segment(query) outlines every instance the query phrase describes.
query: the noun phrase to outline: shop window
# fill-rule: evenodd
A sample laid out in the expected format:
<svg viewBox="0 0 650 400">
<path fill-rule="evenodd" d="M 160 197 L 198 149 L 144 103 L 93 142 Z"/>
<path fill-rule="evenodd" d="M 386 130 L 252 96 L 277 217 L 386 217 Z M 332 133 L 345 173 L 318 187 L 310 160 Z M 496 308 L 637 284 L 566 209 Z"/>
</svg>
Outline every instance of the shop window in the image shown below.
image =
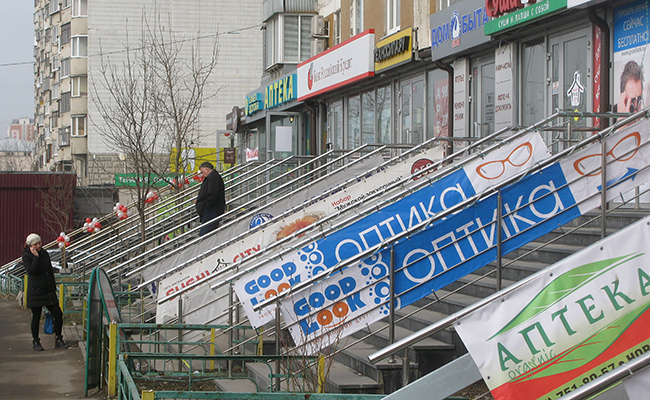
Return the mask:
<svg viewBox="0 0 650 400">
<path fill-rule="evenodd" d="M 448 118 L 449 112 L 449 96 L 448 75 L 446 71 L 438 69 L 428 71 L 427 106 L 427 133 L 426 140 L 435 137 L 449 137 L 449 122 Z"/>
<path fill-rule="evenodd" d="M 361 127 L 361 139 L 362 143 L 376 143 L 375 134 L 376 130 L 375 125 L 375 90 L 366 92 L 361 94 L 361 111 L 362 118 Z"/>
<path fill-rule="evenodd" d="M 392 132 L 391 127 L 391 112 L 392 92 L 390 84 L 377 89 L 376 98 L 376 111 L 378 127 L 377 125 L 378 143 L 391 143 L 391 136 Z"/>
<path fill-rule="evenodd" d="M 546 53 L 543 37 L 537 40 L 522 44 L 522 71 L 521 75 L 522 79 L 522 95 L 521 112 L 523 125 L 531 125 L 543 119 L 544 118 L 545 98 L 544 93 L 546 89 L 545 78 Z"/>
<path fill-rule="evenodd" d="M 348 137 L 347 144 L 347 148 L 351 149 L 359 147 L 361 143 L 361 120 L 360 116 L 361 112 L 360 107 L 360 95 L 348 97 L 347 120 L 347 131 Z"/>
<path fill-rule="evenodd" d="M 265 67 L 269 68 L 277 64 L 291 63 L 296 64 L 306 60 L 310 57 L 311 33 L 311 21 L 312 15 L 289 14 L 289 15 L 280 14 L 275 18 L 267 22 L 265 28 Z"/>
</svg>

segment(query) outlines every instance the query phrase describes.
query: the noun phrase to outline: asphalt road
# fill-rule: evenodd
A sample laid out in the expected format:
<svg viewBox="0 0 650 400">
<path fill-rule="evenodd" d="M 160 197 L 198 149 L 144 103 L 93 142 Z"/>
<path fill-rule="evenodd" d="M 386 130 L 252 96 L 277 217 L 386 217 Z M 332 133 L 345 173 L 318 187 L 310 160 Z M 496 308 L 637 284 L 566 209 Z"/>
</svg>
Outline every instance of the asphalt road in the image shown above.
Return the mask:
<svg viewBox="0 0 650 400">
<path fill-rule="evenodd" d="M 0 398 L 4 400 L 23 399 L 46 399 L 50 400 L 71 399 L 89 399 L 84 396 L 84 385 L 85 375 L 84 362 L 80 351 L 76 344 L 65 350 L 54 350 L 54 335 L 44 335 L 41 328 L 41 342 L 46 351 L 37 352 L 32 349 L 32 340 L 29 326 L 31 318 L 31 311 L 19 308 L 17 302 L 0 299 Z M 105 397 L 94 397 L 97 399 Z"/>
</svg>

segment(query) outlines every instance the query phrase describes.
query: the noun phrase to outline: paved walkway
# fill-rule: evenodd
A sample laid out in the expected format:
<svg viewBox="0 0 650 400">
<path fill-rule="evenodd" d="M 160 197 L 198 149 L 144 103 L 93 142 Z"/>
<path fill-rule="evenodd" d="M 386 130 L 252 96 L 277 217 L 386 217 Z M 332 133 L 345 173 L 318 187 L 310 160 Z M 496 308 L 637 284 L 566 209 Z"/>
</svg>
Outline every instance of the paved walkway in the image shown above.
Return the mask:
<svg viewBox="0 0 650 400">
<path fill-rule="evenodd" d="M 85 376 L 84 361 L 76 342 L 79 338 L 74 328 L 64 327 L 64 337 L 70 346 L 67 350 L 54 350 L 54 335 L 45 335 L 41 333 L 41 342 L 46 351 L 40 352 L 33 351 L 30 329 L 31 311 L 19 308 L 18 302 L 5 300 L 0 298 L 0 398 L 4 400 L 25 399 L 46 399 L 50 400 L 73 399 L 100 399 L 104 396 L 84 397 L 84 386 Z"/>
</svg>

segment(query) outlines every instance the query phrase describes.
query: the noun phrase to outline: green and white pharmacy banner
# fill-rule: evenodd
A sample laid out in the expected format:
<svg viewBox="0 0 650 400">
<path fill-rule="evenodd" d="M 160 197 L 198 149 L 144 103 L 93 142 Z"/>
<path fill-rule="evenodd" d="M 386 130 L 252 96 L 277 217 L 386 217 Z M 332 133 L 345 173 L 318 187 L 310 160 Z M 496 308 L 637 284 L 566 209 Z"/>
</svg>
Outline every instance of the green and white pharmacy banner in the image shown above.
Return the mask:
<svg viewBox="0 0 650 400">
<path fill-rule="evenodd" d="M 629 360 L 650 350 L 650 255 L 647 251 L 650 240 L 650 217 L 641 221 L 542 271 L 520 287 L 460 320 L 455 326 L 496 400 L 550 400 L 555 399 L 619 367 Z"/>
</svg>

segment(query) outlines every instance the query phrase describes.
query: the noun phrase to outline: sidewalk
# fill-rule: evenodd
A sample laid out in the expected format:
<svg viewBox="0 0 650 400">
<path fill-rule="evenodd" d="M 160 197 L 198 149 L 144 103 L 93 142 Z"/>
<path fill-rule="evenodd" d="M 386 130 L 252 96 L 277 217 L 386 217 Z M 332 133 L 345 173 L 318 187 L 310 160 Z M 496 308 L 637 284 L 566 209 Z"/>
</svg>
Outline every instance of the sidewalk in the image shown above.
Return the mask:
<svg viewBox="0 0 650 400">
<path fill-rule="evenodd" d="M 40 338 L 45 351 L 36 353 L 32 348 L 32 340 L 30 331 L 31 311 L 19 308 L 17 301 L 10 301 L 0 298 L 0 396 L 3 400 L 36 399 L 60 400 L 65 399 L 102 399 L 106 396 L 84 397 L 84 387 L 85 375 L 84 360 L 76 342 L 80 339 L 78 331 L 75 327 L 64 327 L 63 337 L 70 346 L 67 350 L 54 350 L 54 335 L 46 335 L 42 333 L 42 325 Z"/>
</svg>

